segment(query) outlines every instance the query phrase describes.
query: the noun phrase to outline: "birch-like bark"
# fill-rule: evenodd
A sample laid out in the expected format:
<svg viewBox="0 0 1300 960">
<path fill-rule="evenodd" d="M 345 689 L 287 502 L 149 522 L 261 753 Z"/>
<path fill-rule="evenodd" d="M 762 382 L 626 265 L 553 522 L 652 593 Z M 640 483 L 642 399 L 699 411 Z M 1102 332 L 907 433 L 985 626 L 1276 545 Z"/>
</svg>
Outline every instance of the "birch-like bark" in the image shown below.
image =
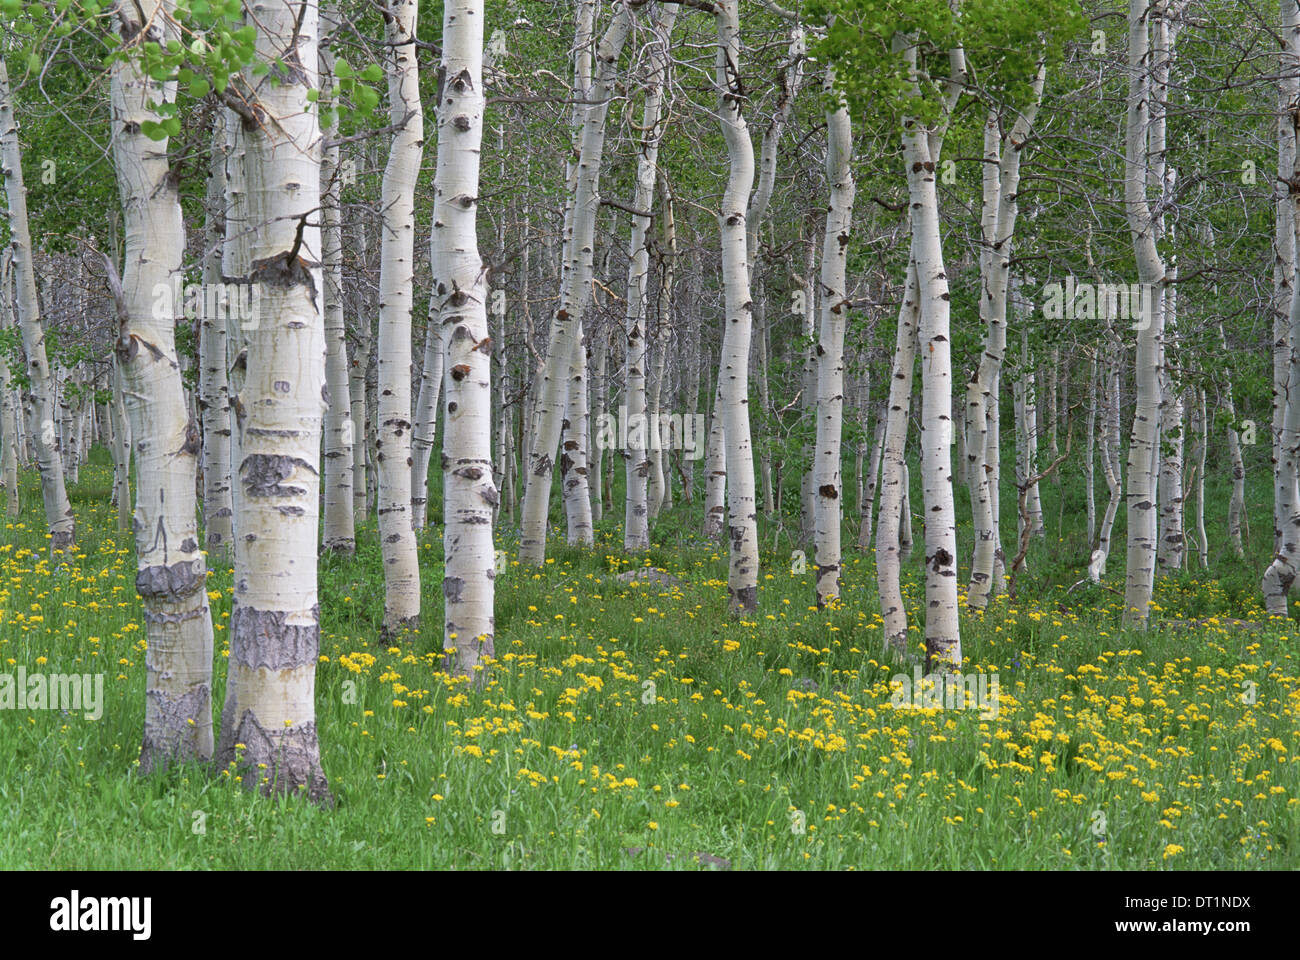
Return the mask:
<svg viewBox="0 0 1300 960">
<path fill-rule="evenodd" d="M 384 633 L 392 638 L 418 625 L 420 613 L 420 574 L 412 515 L 412 399 L 411 395 L 412 309 L 414 278 L 414 193 L 423 153 L 423 117 L 420 101 L 416 38 L 419 0 L 392 0 L 386 18 L 386 40 L 391 52 L 387 65 L 391 124 L 397 126 L 383 178 L 378 346 L 377 469 L 379 485 L 377 515 L 385 572 L 385 600 Z"/>
<path fill-rule="evenodd" d="M 746 211 L 754 177 L 754 150 L 742 109 L 738 0 L 721 0 L 716 4 L 717 38 L 715 85 L 720 98 L 718 115 L 728 149 L 729 175 L 719 214 L 725 317 L 719 392 L 722 400 L 726 455 L 728 533 L 730 545 L 728 592 L 731 609 L 740 613 L 757 609 L 758 553 L 754 468 L 748 402 L 748 369 L 752 323 L 752 306 L 746 236 Z"/>
<path fill-rule="evenodd" d="M 940 234 L 936 177 L 938 145 L 918 122 L 908 119 L 904 127 L 904 150 L 912 215 L 913 250 L 919 292 L 922 389 L 921 452 L 926 581 L 926 670 L 960 671 L 962 660 L 958 615 L 956 519 L 953 495 L 952 456 L 953 431 L 949 292 Z M 962 83 L 965 73 L 964 56 L 959 48 L 951 52 L 950 102 L 956 104 L 951 88 Z M 920 95 L 915 78 L 915 45 L 906 54 L 915 97 Z"/>
<path fill-rule="evenodd" d="M 625 415 L 628 447 L 625 451 L 626 498 L 623 547 L 628 552 L 649 549 L 649 488 L 651 439 L 648 434 L 646 382 L 647 344 L 646 316 L 649 269 L 649 244 L 650 216 L 632 215 L 625 320 L 626 347 L 624 373 L 626 388 Z M 671 31 L 679 8 L 675 5 L 660 5 L 656 12 L 642 85 L 644 93 L 632 207 L 648 213 L 652 209 L 658 170 L 657 157 L 663 133 L 661 110 L 669 77 Z"/>
<path fill-rule="evenodd" d="M 560 465 L 562 495 L 567 523 L 566 542 L 570 545 L 590 546 L 595 544 L 587 459 L 586 439 L 589 435 L 589 414 L 586 369 L 587 352 L 582 320 L 577 327 L 569 369 L 566 414 L 562 424 L 562 447 Z"/>
<path fill-rule="evenodd" d="M 239 448 L 234 579 L 226 696 L 216 756 L 218 770 L 239 772 L 245 786 L 276 794 L 303 790 L 313 799 L 330 802 L 328 783 L 321 767 L 314 701 L 320 625 L 317 566 L 322 428 L 325 414 L 325 335 L 320 296 L 323 289 L 320 187 L 321 139 L 317 114 L 307 96 L 318 87 L 318 18 L 315 0 L 263 0 L 256 18 L 256 60 L 237 78 L 240 92 L 263 120 L 244 126 L 249 276 L 260 293 L 257 323 L 247 325 L 246 378 L 234 400 Z M 278 62 L 293 66 L 256 76 L 254 64 Z"/>
<path fill-rule="evenodd" d="M 442 73 L 446 80 L 438 110 L 438 139 L 432 260 L 436 267 L 435 291 L 447 354 L 445 386 L 447 398 L 443 462 L 444 480 L 445 624 L 444 647 L 456 649 L 455 671 L 472 678 L 494 654 L 494 594 L 495 560 L 492 517 L 500 499 L 493 480 L 491 440 L 492 354 L 488 323 L 486 273 L 477 246 L 476 229 L 483 116 L 485 105 L 482 71 L 484 3 L 480 0 L 448 0 L 444 7 Z"/>
<path fill-rule="evenodd" d="M 721 537 L 726 515 L 726 453 L 724 419 L 722 409 L 721 382 L 715 388 L 706 450 L 705 471 L 705 538 L 712 541 Z"/>
<path fill-rule="evenodd" d="M 351 420 L 353 428 L 352 483 L 354 524 L 367 521 L 369 514 L 369 502 L 367 478 L 370 455 L 366 374 L 370 363 L 371 323 L 366 306 L 367 298 L 359 295 L 354 297 L 355 313 L 355 335 L 348 368 L 351 409 Z M 360 217 L 355 228 L 359 249 L 366 249 L 365 219 Z"/>
<path fill-rule="evenodd" d="M 855 188 L 851 167 L 852 148 L 851 125 L 847 104 L 840 102 L 826 112 L 827 128 L 826 178 L 830 193 L 821 264 L 821 314 L 817 342 L 817 410 L 814 472 L 815 502 L 816 593 L 819 608 L 837 600 L 840 594 L 841 546 L 843 492 L 841 446 L 843 426 L 844 377 L 844 341 L 849 305 L 847 294 L 847 252 L 850 235 Z M 829 96 L 834 90 L 834 69 L 828 67 L 824 90 Z"/>
<path fill-rule="evenodd" d="M 673 341 L 673 297 L 677 241 L 672 197 L 666 179 L 662 191 L 660 234 L 658 256 L 660 273 L 651 393 L 647 404 L 648 422 L 656 440 L 651 455 L 651 470 L 648 488 L 648 508 L 651 519 L 656 517 L 665 505 L 671 506 L 671 486 L 670 455 L 672 445 L 668 420 L 662 416 L 667 356 Z"/>
<path fill-rule="evenodd" d="M 351 419 L 351 405 L 343 298 L 343 244 L 341 214 L 342 172 L 339 146 L 331 144 L 323 152 L 321 171 L 322 228 L 324 292 L 324 317 L 326 344 L 326 384 L 329 399 L 325 421 L 323 549 L 350 556 L 355 550 L 355 520 L 352 488 L 355 429 Z M 339 16 L 335 2 L 324 5 L 321 17 L 320 69 L 323 87 L 319 101 L 326 108 L 333 103 L 333 81 L 334 59 L 328 45 L 339 24 Z M 338 132 L 336 116 L 322 133 L 328 140 Z"/>
<path fill-rule="evenodd" d="M 980 310 L 986 326 L 984 349 L 974 378 L 967 386 L 967 419 L 969 426 L 966 448 L 975 540 L 967 602 L 972 610 L 986 607 L 990 596 L 1001 592 L 1002 582 L 995 574 L 996 561 L 1003 554 L 995 509 L 999 494 L 991 440 L 1000 421 L 999 396 L 996 392 L 1006 352 L 1007 309 L 1022 154 L 1040 105 L 1045 81 L 1045 64 L 1040 60 L 1032 85 L 1033 98 L 1004 135 L 998 115 L 991 111 L 985 125 L 985 154 L 983 190 Z"/>
<path fill-rule="evenodd" d="M 118 336 L 115 349 L 136 456 L 136 501 L 133 519 L 136 548 L 136 590 L 143 602 L 147 641 L 144 732 L 140 760 L 143 774 L 186 760 L 211 758 L 213 745 L 211 697 L 213 630 L 206 589 L 207 567 L 200 547 L 196 510 L 196 474 L 200 451 L 200 426 L 188 415 L 174 333 L 181 306 L 172 293 L 180 285 L 185 238 L 179 188 L 168 158 L 168 139 L 153 141 L 142 132 L 142 123 L 160 121 L 154 105 L 175 102 L 176 83 L 160 83 L 145 75 L 130 55 L 114 62 L 111 72 L 112 148 L 123 212 L 124 264 L 119 284 L 115 265 L 106 260 L 117 310 Z M 170 0 L 142 0 L 138 5 L 118 7 L 119 33 L 123 50 L 176 39 L 170 24 Z"/>
<path fill-rule="evenodd" d="M 412 448 L 414 463 L 412 469 L 412 501 L 414 530 L 422 530 L 427 526 L 428 475 L 431 452 L 435 442 L 438 414 L 445 369 L 445 352 L 440 321 L 435 308 L 435 301 L 431 301 L 429 311 L 412 441 Z"/>
<path fill-rule="evenodd" d="M 0 489 L 4 491 L 6 516 L 15 518 L 20 512 L 21 505 L 18 475 L 18 450 L 21 444 L 18 413 L 11 381 L 9 358 L 0 355 Z M 0 255 L 0 337 L 7 337 L 13 325 L 12 294 L 12 251 L 6 248 Z"/>
<path fill-rule="evenodd" d="M 15 288 L 14 302 L 21 334 L 30 401 L 30 432 L 40 475 L 47 530 L 50 536 L 51 555 L 70 550 L 75 542 L 75 518 L 67 497 L 62 460 L 56 442 L 56 408 L 51 374 L 45 348 L 45 335 L 40 315 L 21 161 L 21 154 L 6 65 L 0 57 L 0 175 L 4 179 L 7 202 Z"/>
<path fill-rule="evenodd" d="M 111 378 L 112 382 L 112 393 L 110 401 L 110 442 L 114 464 L 113 501 L 116 507 L 117 529 L 120 534 L 127 534 L 131 531 L 130 464 L 131 437 L 129 420 L 126 414 L 120 366 L 114 356 Z"/>
<path fill-rule="evenodd" d="M 214 115 L 212 158 L 207 183 L 205 244 L 203 266 L 204 287 L 208 294 L 204 298 L 204 314 L 200 321 L 200 374 L 199 403 L 202 419 L 204 545 L 210 566 L 226 566 L 233 562 L 233 502 L 232 498 L 230 397 L 227 367 L 227 316 L 231 307 L 222 279 L 222 245 L 225 232 L 226 180 L 226 113 L 222 111 Z M 206 310 L 215 290 L 219 292 L 217 301 L 221 308 L 213 315 Z"/>
<path fill-rule="evenodd" d="M 1229 419 L 1227 435 L 1232 482 L 1232 493 L 1230 497 L 1228 515 L 1228 530 L 1230 544 L 1237 558 L 1244 558 L 1243 527 L 1246 523 L 1245 498 L 1245 472 L 1240 434 L 1236 429 L 1237 417 L 1233 396 L 1231 375 L 1229 373 L 1223 398 L 1224 406 Z M 1219 340 L 1225 357 L 1227 355 L 1227 344 L 1222 323 L 1218 325 Z M 1291 4 L 1295 0 L 1283 0 Z"/>
<path fill-rule="evenodd" d="M 1125 204 L 1138 270 L 1150 315 L 1139 319 L 1135 368 L 1137 390 L 1132 435 L 1128 452 L 1127 527 L 1128 540 L 1124 621 L 1128 626 L 1146 627 L 1153 589 L 1157 532 L 1157 479 L 1154 469 L 1159 446 L 1159 422 L 1161 399 L 1160 359 L 1163 330 L 1163 281 L 1166 269 L 1156 246 L 1156 227 L 1146 195 L 1149 170 L 1147 135 L 1151 108 L 1152 70 L 1167 57 L 1164 41 L 1163 0 L 1130 0 L 1128 61 L 1130 73 L 1126 127 Z M 1149 32 L 1154 25 L 1156 40 L 1153 48 Z"/>
<path fill-rule="evenodd" d="M 620 4 L 598 46 L 596 74 L 587 97 L 582 115 L 582 131 L 574 177 L 573 200 L 566 210 L 564 256 L 559 303 L 550 327 L 547 352 L 536 403 L 536 420 L 521 518 L 520 561 L 540 566 L 544 562 L 551 486 L 568 396 L 568 377 L 580 320 L 589 300 L 593 268 L 595 223 L 599 205 L 599 181 L 606 131 L 606 120 L 618 59 L 631 28 L 632 9 Z"/>
<path fill-rule="evenodd" d="M 1294 203 L 1288 181 L 1296 166 L 1297 141 L 1294 117 L 1291 112 L 1300 100 L 1300 17 L 1295 0 L 1280 0 L 1280 17 L 1282 48 L 1279 59 L 1279 74 L 1277 98 L 1277 123 L 1278 175 L 1274 181 L 1275 213 L 1272 315 L 1272 464 L 1275 490 L 1282 481 L 1280 474 L 1282 461 L 1281 440 L 1286 399 L 1285 390 L 1289 374 L 1290 354 L 1289 336 L 1291 307 L 1296 288 L 1296 264 L 1297 254 Z M 1281 549 L 1281 532 L 1288 518 L 1280 514 L 1280 505 L 1275 497 L 1273 519 L 1274 553 Z"/>
<path fill-rule="evenodd" d="M 917 331 L 920 319 L 919 293 L 915 261 L 910 258 L 899 316 L 885 420 L 881 493 L 876 538 L 877 579 L 886 650 L 899 658 L 908 658 L 908 624 L 900 583 L 902 557 L 900 547 L 902 515 L 907 496 L 907 474 L 904 458 L 913 384 Z"/>
</svg>

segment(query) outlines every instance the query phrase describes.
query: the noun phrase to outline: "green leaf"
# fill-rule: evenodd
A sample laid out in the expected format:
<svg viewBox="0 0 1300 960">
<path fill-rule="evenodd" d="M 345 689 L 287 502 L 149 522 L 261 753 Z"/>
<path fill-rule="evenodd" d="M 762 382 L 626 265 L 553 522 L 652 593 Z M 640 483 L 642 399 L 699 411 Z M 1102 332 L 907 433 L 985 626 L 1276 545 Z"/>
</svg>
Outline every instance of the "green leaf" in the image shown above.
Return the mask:
<svg viewBox="0 0 1300 960">
<path fill-rule="evenodd" d="M 195 76 L 189 86 L 189 91 L 192 96 L 197 99 L 201 99 L 207 95 L 210 89 L 210 85 L 207 79 L 201 76 Z"/>
<path fill-rule="evenodd" d="M 150 120 L 146 120 L 141 123 L 141 132 L 150 139 L 156 141 L 160 141 L 166 139 L 168 135 L 166 131 L 160 123 Z"/>
</svg>

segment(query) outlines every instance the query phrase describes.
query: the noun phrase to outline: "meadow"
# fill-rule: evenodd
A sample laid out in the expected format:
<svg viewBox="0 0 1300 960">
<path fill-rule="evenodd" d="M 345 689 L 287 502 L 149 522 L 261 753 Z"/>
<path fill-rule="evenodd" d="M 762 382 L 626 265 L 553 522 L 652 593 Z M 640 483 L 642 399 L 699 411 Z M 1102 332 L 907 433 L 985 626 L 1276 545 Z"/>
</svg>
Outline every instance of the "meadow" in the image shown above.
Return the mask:
<svg viewBox="0 0 1300 960">
<path fill-rule="evenodd" d="M 77 552 L 60 566 L 50 564 L 34 472 L 23 474 L 24 511 L 0 537 L 0 670 L 104 673 L 106 704 L 99 720 L 56 710 L 0 710 L 0 868 L 197 869 L 433 868 L 820 869 L 1293 869 L 1300 866 L 1300 646 L 1294 621 L 1267 621 L 1257 587 L 1268 512 L 1267 471 L 1253 471 L 1251 562 L 1232 559 L 1212 525 L 1212 569 L 1157 580 L 1152 630 L 1121 631 L 1122 548 L 1102 586 L 1075 587 L 1088 561 L 1078 492 L 1045 485 L 1050 542 L 1035 542 L 1017 601 L 1002 596 L 981 616 L 962 613 L 965 671 L 999 676 L 998 712 L 895 706 L 889 679 L 912 670 L 884 659 L 872 555 L 848 551 L 841 604 L 815 609 L 812 565 L 794 574 L 787 529 L 763 523 L 759 612 L 750 620 L 726 615 L 726 551 L 700 538 L 699 505 L 680 505 L 656 524 L 651 553 L 632 562 L 662 569 L 677 582 L 625 581 L 619 509 L 601 524 L 595 551 L 565 548 L 558 532 L 543 569 L 520 567 L 505 522 L 497 540 L 509 559 L 497 582 L 497 657 L 481 687 L 451 677 L 441 668 L 441 525 L 421 535 L 425 628 L 397 646 L 379 642 L 384 583 L 374 522 L 359 529 L 357 556 L 321 558 L 322 635 L 316 697 L 322 760 L 335 800 L 332 809 L 244 789 L 236 774 L 193 763 L 147 779 L 136 773 L 143 718 L 144 638 L 130 535 L 117 532 L 107 455 L 97 449 L 70 491 L 78 519 Z M 208 574 L 216 638 L 214 705 L 223 703 L 232 571 Z M 903 575 L 912 632 L 920 649 L 923 589 L 919 544 Z"/>
</svg>

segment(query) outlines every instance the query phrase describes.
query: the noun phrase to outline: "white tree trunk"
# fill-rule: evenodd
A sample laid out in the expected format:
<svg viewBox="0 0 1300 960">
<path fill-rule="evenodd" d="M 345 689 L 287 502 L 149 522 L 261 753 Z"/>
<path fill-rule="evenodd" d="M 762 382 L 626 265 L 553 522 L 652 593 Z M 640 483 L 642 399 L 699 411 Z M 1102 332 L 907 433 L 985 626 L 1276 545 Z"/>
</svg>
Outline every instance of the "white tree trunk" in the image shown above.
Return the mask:
<svg viewBox="0 0 1300 960">
<path fill-rule="evenodd" d="M 321 766 L 314 705 L 320 625 L 317 566 L 322 426 L 325 414 L 325 334 L 320 298 L 324 280 L 321 269 L 320 190 L 321 140 L 317 114 L 307 97 L 318 85 L 318 10 L 313 0 L 265 0 L 256 17 L 256 61 L 295 63 L 272 84 L 270 73 L 255 77 L 251 64 L 239 77 L 239 86 L 265 122 L 248 124 L 244 130 L 249 276 L 261 295 L 257 323 L 248 325 L 245 380 L 234 400 L 239 444 L 236 549 L 227 688 L 216 757 L 217 769 L 226 771 L 234 764 L 246 787 L 284 794 L 302 789 L 313 799 L 329 802 L 328 784 Z"/>
<path fill-rule="evenodd" d="M 436 436 L 438 414 L 445 369 L 445 346 L 442 339 L 441 325 L 435 306 L 435 301 L 431 301 L 429 312 L 412 440 L 413 465 L 412 470 L 412 501 L 414 530 L 422 530 L 427 526 L 428 484 L 429 463 Z"/>
<path fill-rule="evenodd" d="M 16 517 L 21 508 L 18 472 L 18 451 L 22 441 L 19 432 L 19 417 L 11 380 L 9 359 L 0 355 L 0 489 L 4 491 L 6 517 Z M 11 298 L 12 282 L 12 251 L 6 248 L 0 256 L 0 337 L 6 337 L 14 324 Z"/>
<path fill-rule="evenodd" d="M 391 639 L 418 625 L 421 609 L 420 574 L 412 515 L 412 417 L 411 376 L 412 344 L 411 321 L 414 281 L 414 193 L 423 153 L 423 117 L 420 101 L 416 38 L 419 0 L 392 0 L 386 20 L 386 39 L 391 52 L 387 67 L 391 124 L 400 125 L 394 135 L 383 179 L 378 347 L 377 469 L 379 486 L 377 515 L 385 572 L 384 634 Z"/>
<path fill-rule="evenodd" d="M 357 435 L 352 422 L 343 297 L 343 242 L 341 216 L 342 171 L 339 146 L 333 145 L 322 151 L 321 180 L 325 334 L 326 338 L 326 382 L 328 401 L 324 430 L 324 507 L 323 548 L 339 554 L 350 555 L 355 551 L 355 523 L 352 484 L 354 442 Z M 327 44 L 339 24 L 336 4 L 330 3 L 324 7 L 321 20 L 320 64 L 323 84 L 331 82 L 335 62 Z M 330 106 L 334 100 L 332 86 L 321 91 L 320 104 Z M 337 133 L 337 119 L 321 133 L 328 139 Z"/>
<path fill-rule="evenodd" d="M 30 400 L 30 433 L 39 470 L 51 554 L 71 550 L 75 539 L 75 520 L 66 491 L 62 461 L 56 442 L 55 420 L 56 408 L 51 374 L 45 348 L 45 336 L 39 311 L 32 246 L 28 221 L 18 133 L 5 62 L 0 57 L 0 173 L 5 181 L 15 285 L 15 304 L 21 333 Z"/>
<path fill-rule="evenodd" d="M 752 323 L 752 308 L 746 236 L 746 211 L 754 177 L 754 150 L 742 109 L 738 0 L 721 0 L 716 5 L 718 34 L 715 83 L 720 99 L 718 115 L 728 149 L 729 175 L 719 214 L 725 323 L 719 381 L 724 421 L 726 457 L 728 524 L 730 551 L 728 594 L 732 610 L 745 613 L 757 609 L 757 586 L 759 569 L 754 470 L 748 403 L 748 369 Z"/>
<path fill-rule="evenodd" d="M 204 267 L 205 311 L 200 324 L 200 377 L 199 402 L 202 418 L 204 544 L 210 566 L 227 566 L 233 562 L 233 502 L 232 498 L 230 397 L 227 367 L 227 318 L 231 307 L 222 280 L 222 243 L 225 231 L 226 179 L 226 113 L 218 112 L 214 118 L 212 158 L 208 179 Z M 206 309 L 217 290 L 222 309 L 211 315 Z"/>
<path fill-rule="evenodd" d="M 941 243 L 936 179 L 937 147 L 932 150 L 926 130 L 914 121 L 905 121 L 904 150 L 912 212 L 912 235 L 920 304 L 920 326 L 918 333 L 921 356 L 922 389 L 921 452 L 926 578 L 926 670 L 959 671 L 962 664 L 958 617 L 956 518 L 953 496 L 952 446 L 953 442 L 951 352 L 948 285 Z M 964 59 L 957 50 L 952 56 L 954 82 L 964 73 Z M 909 66 L 914 68 L 915 46 L 909 51 Z"/>
<path fill-rule="evenodd" d="M 821 264 L 821 315 L 817 341 L 817 409 L 814 475 L 817 582 L 816 589 L 818 607 L 824 607 L 840 596 L 841 545 L 843 493 L 841 447 L 843 424 L 844 379 L 844 341 L 849 305 L 847 297 L 847 251 L 850 235 L 855 188 L 851 167 L 852 145 L 850 114 L 843 102 L 827 110 L 826 178 L 830 193 Z M 828 67 L 825 94 L 834 94 L 834 70 Z"/>
<path fill-rule="evenodd" d="M 115 267 L 109 262 L 119 325 L 116 353 L 136 455 L 136 501 L 133 520 L 136 546 L 136 591 L 142 597 L 147 640 L 144 734 L 139 766 L 144 773 L 186 760 L 211 758 L 213 747 L 211 696 L 213 632 L 206 588 L 206 564 L 200 547 L 196 510 L 196 473 L 200 451 L 200 427 L 188 414 L 174 336 L 176 320 L 183 310 L 172 294 L 180 284 L 185 237 L 178 185 L 170 169 L 167 138 L 154 142 L 142 132 L 142 122 L 159 120 L 153 105 L 175 102 L 175 83 L 161 84 L 147 77 L 132 59 L 121 59 L 112 66 L 113 153 L 123 211 L 125 264 L 118 284 Z M 119 31 L 124 49 L 176 39 L 169 28 L 170 0 L 142 0 L 138 6 L 118 9 Z"/>
<path fill-rule="evenodd" d="M 1003 585 L 996 573 L 997 559 L 1003 555 L 995 508 L 999 495 L 997 465 L 991 462 L 996 452 L 991 440 L 1000 422 L 999 384 L 1006 350 L 1007 310 L 1022 153 L 1040 105 L 1045 79 L 1045 65 L 1040 61 L 1032 84 L 1033 98 L 1006 133 L 1002 134 L 999 117 L 992 111 L 986 121 L 981 265 L 981 314 L 986 326 L 984 348 L 975 377 L 967 387 L 967 420 L 970 426 L 966 448 L 975 540 L 967 602 L 972 610 L 986 607 L 990 596 L 1000 593 Z"/>
<path fill-rule="evenodd" d="M 575 170 L 572 203 L 566 208 L 565 251 L 558 308 L 552 318 L 545 363 L 537 399 L 529 468 L 521 518 L 520 561 L 540 566 L 544 562 L 551 486 L 567 401 L 570 366 L 581 317 L 589 302 L 593 267 L 595 223 L 599 204 L 599 181 L 606 131 L 606 120 L 618 59 L 631 28 L 632 9 L 620 4 L 597 49 L 597 73 L 586 98 L 582 115 L 582 131 Z"/>
<path fill-rule="evenodd" d="M 1140 319 L 1135 364 L 1137 391 L 1133 428 L 1128 457 L 1127 517 L 1128 537 L 1124 622 L 1131 626 L 1146 627 L 1153 589 L 1157 533 L 1157 479 L 1154 469 L 1159 448 L 1159 420 L 1162 397 L 1160 371 L 1163 330 L 1163 283 L 1166 269 L 1156 246 L 1156 225 L 1146 196 L 1149 168 L 1147 137 L 1153 85 L 1147 79 L 1167 58 L 1163 0 L 1129 0 L 1129 67 L 1131 75 L 1127 106 L 1125 204 L 1141 283 L 1145 285 L 1151 316 Z M 1153 49 L 1148 32 L 1153 13 L 1156 41 Z"/>
<path fill-rule="evenodd" d="M 917 331 L 920 319 L 918 282 L 915 262 L 910 258 L 897 325 L 896 343 L 891 374 L 882 454 L 883 462 L 876 551 L 878 587 L 886 650 L 899 658 L 909 657 L 907 616 L 900 585 L 901 562 L 900 543 L 903 507 L 907 499 L 907 474 L 904 458 L 913 384 Z"/>
<path fill-rule="evenodd" d="M 447 399 L 443 462 L 444 476 L 445 626 L 444 647 L 456 649 L 455 671 L 474 678 L 482 660 L 494 657 L 494 564 L 493 515 L 500 498 L 493 482 L 491 438 L 491 340 L 488 326 L 486 272 L 479 254 L 476 235 L 484 97 L 482 70 L 484 3 L 480 0 L 449 0 L 444 6 L 442 71 L 446 79 L 438 111 L 438 142 L 432 255 L 436 267 L 435 292 L 447 353 L 446 389 Z"/>
</svg>

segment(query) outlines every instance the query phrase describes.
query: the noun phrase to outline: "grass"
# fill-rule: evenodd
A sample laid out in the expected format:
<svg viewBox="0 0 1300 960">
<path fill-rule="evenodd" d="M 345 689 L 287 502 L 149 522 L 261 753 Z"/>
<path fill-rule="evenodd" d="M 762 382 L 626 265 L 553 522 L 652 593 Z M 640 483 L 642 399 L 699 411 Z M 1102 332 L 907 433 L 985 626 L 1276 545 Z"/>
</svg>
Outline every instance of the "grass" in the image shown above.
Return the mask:
<svg viewBox="0 0 1300 960">
<path fill-rule="evenodd" d="M 1065 485 L 1067 530 L 1034 547 L 1019 603 L 998 600 L 983 616 L 962 614 L 966 671 L 999 674 L 1001 695 L 996 719 L 972 710 L 895 708 L 882 655 L 873 559 L 849 550 L 842 605 L 823 612 L 812 609 L 813 571 L 793 575 L 787 549 L 765 554 L 758 613 L 749 620 L 726 615 L 726 555 L 700 538 L 700 506 L 679 506 L 657 526 L 651 561 L 682 579 L 681 587 L 624 583 L 619 516 L 605 518 L 595 550 L 568 549 L 554 530 L 550 558 L 539 571 L 519 566 L 508 530 L 498 540 L 513 560 L 497 582 L 497 659 L 481 691 L 441 672 L 440 529 L 421 537 L 426 626 L 408 646 L 381 646 L 382 569 L 374 527 L 362 528 L 357 556 L 321 560 L 322 637 L 316 701 L 323 763 L 337 802 L 333 810 L 244 790 L 232 774 L 195 763 L 149 779 L 136 773 L 143 714 L 144 634 L 130 537 L 116 532 L 108 460 L 97 450 L 71 492 L 78 519 L 78 551 L 62 571 L 49 566 L 35 474 L 24 474 L 24 511 L 0 543 L 0 670 L 104 673 L 107 705 L 98 721 L 54 711 L 0 710 L 0 868 L 693 868 L 1282 869 L 1300 867 L 1300 668 L 1293 620 L 1239 632 L 1225 618 L 1264 621 L 1256 585 L 1263 566 L 1223 558 L 1216 526 L 1215 577 L 1185 573 L 1157 583 L 1155 620 L 1211 619 L 1203 628 L 1129 633 L 1117 627 L 1121 597 L 1093 586 L 1064 594 L 1083 575 L 1088 545 L 1078 522 L 1083 494 Z M 208 583 L 217 632 L 214 704 L 223 702 L 231 573 L 221 568 Z M 916 643 L 924 591 L 918 555 L 906 565 L 904 589 Z M 1116 556 L 1107 583 L 1122 590 L 1122 556 Z M 1043 486 L 1050 529 L 1060 506 Z"/>
</svg>

